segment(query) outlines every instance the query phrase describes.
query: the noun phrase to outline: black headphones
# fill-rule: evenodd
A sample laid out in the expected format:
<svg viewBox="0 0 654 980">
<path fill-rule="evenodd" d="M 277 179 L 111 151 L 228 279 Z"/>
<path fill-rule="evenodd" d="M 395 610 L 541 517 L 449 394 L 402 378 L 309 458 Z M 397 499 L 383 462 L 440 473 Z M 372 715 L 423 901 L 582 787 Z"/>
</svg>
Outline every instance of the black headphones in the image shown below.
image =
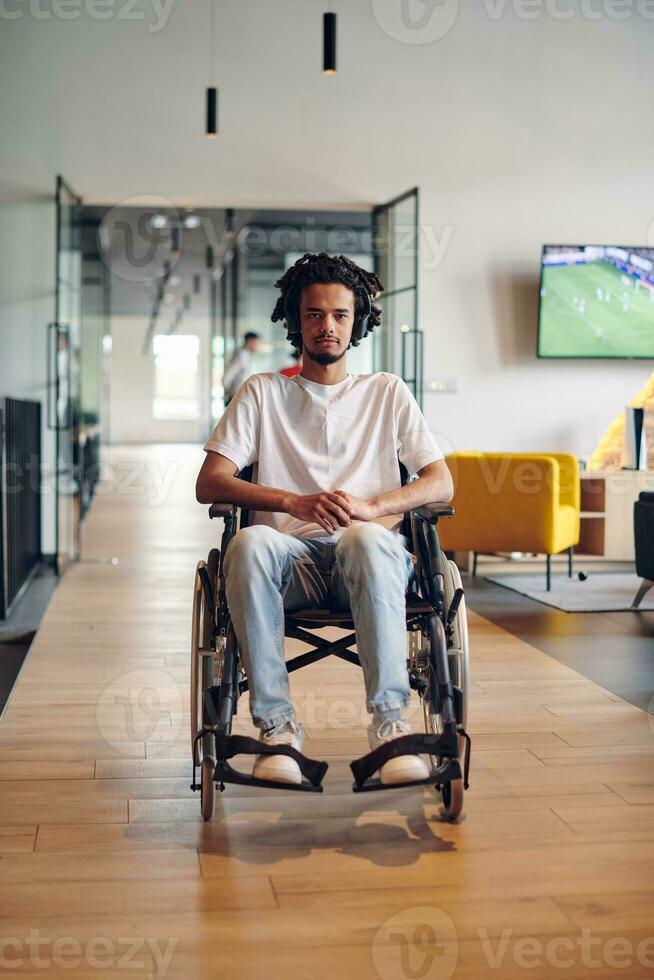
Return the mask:
<svg viewBox="0 0 654 980">
<path fill-rule="evenodd" d="M 372 313 L 372 303 L 370 295 L 368 291 L 364 289 L 363 293 L 365 305 L 363 313 L 357 320 L 356 313 L 350 341 L 350 345 L 356 347 L 367 334 L 369 320 Z M 286 303 L 284 308 L 285 312 L 285 319 L 287 331 L 287 339 L 293 342 L 293 337 L 301 336 L 301 331 L 297 303 L 293 300 Z"/>
</svg>

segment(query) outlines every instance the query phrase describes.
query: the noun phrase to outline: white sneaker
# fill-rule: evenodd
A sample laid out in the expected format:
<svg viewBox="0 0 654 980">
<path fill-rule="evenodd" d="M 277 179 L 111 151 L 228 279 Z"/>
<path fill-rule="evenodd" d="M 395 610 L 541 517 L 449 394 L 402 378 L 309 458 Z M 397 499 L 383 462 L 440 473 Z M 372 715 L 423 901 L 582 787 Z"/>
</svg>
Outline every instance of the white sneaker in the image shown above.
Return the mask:
<svg viewBox="0 0 654 980">
<path fill-rule="evenodd" d="M 266 754 L 256 756 L 252 773 L 255 778 L 270 780 L 285 783 L 300 784 L 302 780 L 302 774 L 298 763 L 290 757 L 282 754 Z M 302 726 L 290 720 L 280 726 L 260 733 L 260 741 L 265 745 L 274 746 L 285 745 L 301 751 L 304 732 Z"/>
<path fill-rule="evenodd" d="M 402 755 L 388 760 L 379 771 L 380 781 L 384 784 L 394 784 L 429 778 L 429 768 L 420 755 Z M 411 734 L 411 728 L 408 722 L 401 720 L 389 720 L 383 722 L 378 726 L 371 724 L 368 729 L 368 739 L 371 750 L 400 737 Z"/>
</svg>

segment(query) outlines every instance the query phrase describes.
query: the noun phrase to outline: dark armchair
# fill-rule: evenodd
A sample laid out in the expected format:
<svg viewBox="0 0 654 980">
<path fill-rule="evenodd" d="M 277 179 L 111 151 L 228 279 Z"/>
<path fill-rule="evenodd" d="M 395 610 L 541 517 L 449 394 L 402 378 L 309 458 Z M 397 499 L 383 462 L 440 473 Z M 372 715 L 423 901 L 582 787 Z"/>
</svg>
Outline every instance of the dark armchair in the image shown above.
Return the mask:
<svg viewBox="0 0 654 980">
<path fill-rule="evenodd" d="M 640 587 L 632 605 L 633 609 L 637 608 L 647 593 L 654 585 L 654 492 L 642 491 L 634 505 L 634 524 L 636 567 L 636 572 L 642 579 Z"/>
</svg>

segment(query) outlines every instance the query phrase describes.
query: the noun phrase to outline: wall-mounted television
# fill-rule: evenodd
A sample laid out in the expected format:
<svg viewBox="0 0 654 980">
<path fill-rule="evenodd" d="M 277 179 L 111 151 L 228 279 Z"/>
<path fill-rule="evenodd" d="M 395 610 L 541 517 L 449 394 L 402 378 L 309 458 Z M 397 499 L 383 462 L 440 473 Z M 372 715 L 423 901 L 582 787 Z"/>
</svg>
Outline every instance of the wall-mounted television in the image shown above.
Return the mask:
<svg viewBox="0 0 654 980">
<path fill-rule="evenodd" d="M 654 248 L 605 245 L 545 245 L 542 249 L 538 338 L 538 356 L 545 358 L 654 358 Z"/>
</svg>

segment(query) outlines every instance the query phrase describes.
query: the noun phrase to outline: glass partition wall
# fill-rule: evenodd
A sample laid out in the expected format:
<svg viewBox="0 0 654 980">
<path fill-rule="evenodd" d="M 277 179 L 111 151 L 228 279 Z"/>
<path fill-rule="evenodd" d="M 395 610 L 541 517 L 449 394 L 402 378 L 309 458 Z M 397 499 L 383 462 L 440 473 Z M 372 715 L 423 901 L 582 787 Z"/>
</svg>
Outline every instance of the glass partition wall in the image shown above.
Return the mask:
<svg viewBox="0 0 654 980">
<path fill-rule="evenodd" d="M 105 360 L 110 351 L 111 340 L 109 319 L 110 299 L 110 285 L 107 267 L 102 261 L 97 246 L 97 220 L 89 220 L 83 209 L 82 238 L 82 322 L 80 356 L 80 382 L 79 443 L 77 457 L 77 468 L 80 491 L 81 516 L 83 517 L 90 504 L 99 475 L 101 441 L 108 441 L 108 393 L 105 368 Z"/>
<path fill-rule="evenodd" d="M 378 301 L 383 310 L 382 325 L 376 351 L 375 370 L 385 370 L 400 375 L 410 387 L 418 403 L 422 406 L 423 380 L 423 337 L 418 320 L 419 226 L 419 191 L 415 188 L 373 209 L 375 268 L 386 288 Z"/>
<path fill-rule="evenodd" d="M 81 240 L 81 200 L 59 175 L 56 186 L 56 250 L 55 321 L 48 325 L 48 428 L 55 433 L 56 452 L 55 475 L 55 554 L 57 571 L 61 573 L 79 554 L 79 530 L 81 515 L 80 486 L 76 470 L 79 448 L 80 404 L 81 339 L 82 333 L 81 312 L 82 247 Z"/>
</svg>

